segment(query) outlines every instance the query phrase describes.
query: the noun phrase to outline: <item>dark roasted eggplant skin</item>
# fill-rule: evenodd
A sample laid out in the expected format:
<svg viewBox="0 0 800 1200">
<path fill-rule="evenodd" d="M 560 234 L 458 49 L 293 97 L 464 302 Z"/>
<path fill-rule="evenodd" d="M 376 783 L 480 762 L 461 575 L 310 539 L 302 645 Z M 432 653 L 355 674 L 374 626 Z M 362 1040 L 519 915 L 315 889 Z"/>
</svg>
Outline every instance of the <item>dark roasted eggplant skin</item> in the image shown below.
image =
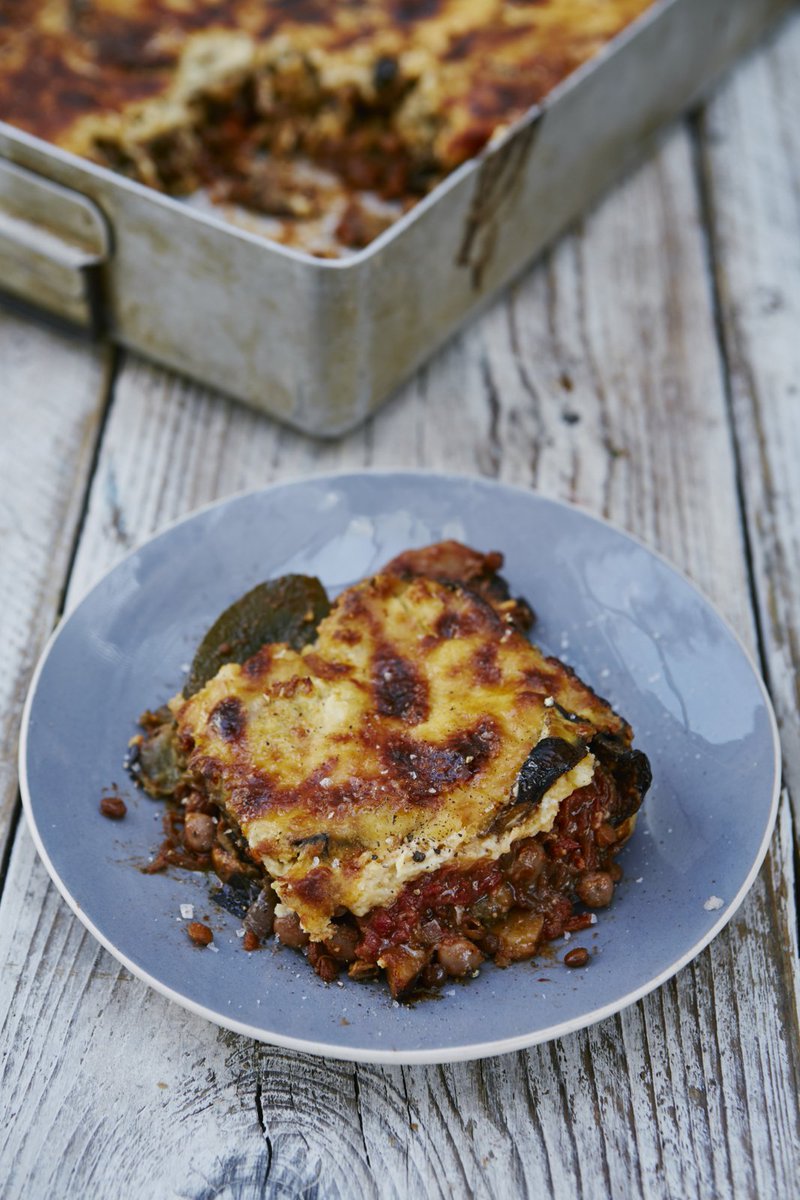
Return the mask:
<svg viewBox="0 0 800 1200">
<path fill-rule="evenodd" d="M 331 609 L 326 592 L 317 578 L 297 575 L 287 575 L 258 585 L 236 601 L 218 617 L 206 634 L 196 652 L 183 694 L 187 699 L 207 683 L 226 662 L 245 662 L 267 643 L 286 642 L 296 650 L 313 640 L 320 622 Z M 126 764 L 131 777 L 152 796 L 162 798 L 171 797 L 183 780 L 183 767 L 175 737 L 175 721 L 168 709 L 163 708 L 154 713 L 145 713 L 140 721 L 146 732 L 131 743 Z"/>
<path fill-rule="evenodd" d="M 503 832 L 512 827 L 539 805 L 548 789 L 562 776 L 574 767 L 586 756 L 587 746 L 577 738 L 574 742 L 558 737 L 546 737 L 533 747 L 521 769 L 518 778 L 517 793 L 513 803 L 497 814 L 487 832 L 495 833 Z"/>
<path fill-rule="evenodd" d="M 319 623 L 330 612 L 330 603 L 321 582 L 312 576 L 286 575 L 276 579 L 259 584 L 237 600 L 220 615 L 208 631 L 197 649 L 183 694 L 187 699 L 203 687 L 227 662 L 243 663 L 265 645 L 271 643 L 287 643 L 297 651 L 315 638 Z"/>
<path fill-rule="evenodd" d="M 577 765 L 586 754 L 586 746 L 580 741 L 572 742 L 559 737 L 548 737 L 541 740 L 528 756 L 519 773 L 517 802 L 524 805 L 529 809 L 537 807 L 547 791 L 557 779 Z"/>
<path fill-rule="evenodd" d="M 592 739 L 591 748 L 600 763 L 614 779 L 617 789 L 618 802 L 609 818 L 611 823 L 616 826 L 627 820 L 638 811 L 652 782 L 652 774 L 649 758 L 640 750 L 630 749 L 622 739 L 606 733 L 599 733 Z"/>
<path fill-rule="evenodd" d="M 587 754 L 587 746 L 579 737 L 572 741 L 557 737 L 543 738 L 532 750 L 519 772 L 517 791 L 513 801 L 497 814 L 486 832 L 496 834 L 511 829 L 540 804 L 547 790 L 563 775 L 573 768 Z M 609 814 L 610 823 L 617 827 L 638 811 L 651 784 L 652 776 L 649 760 L 642 751 L 630 749 L 623 739 L 610 734 L 598 733 L 591 740 L 588 747 L 616 783 L 616 801 L 613 812 Z"/>
<path fill-rule="evenodd" d="M 154 713 L 146 713 L 139 719 L 146 732 L 131 743 L 126 759 L 126 767 L 132 779 L 154 798 L 170 798 L 183 780 L 183 766 L 179 760 L 175 738 L 175 720 L 165 707 Z"/>
</svg>

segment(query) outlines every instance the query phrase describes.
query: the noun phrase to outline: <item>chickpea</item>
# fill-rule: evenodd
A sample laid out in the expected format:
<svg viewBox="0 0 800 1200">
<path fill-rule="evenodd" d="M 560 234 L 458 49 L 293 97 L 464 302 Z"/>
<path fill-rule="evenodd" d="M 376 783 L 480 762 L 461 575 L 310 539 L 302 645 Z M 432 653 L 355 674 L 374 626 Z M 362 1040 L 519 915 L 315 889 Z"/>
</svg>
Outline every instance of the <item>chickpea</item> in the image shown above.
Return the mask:
<svg viewBox="0 0 800 1200">
<path fill-rule="evenodd" d="M 586 871 L 579 880 L 576 889 L 577 895 L 584 904 L 591 908 L 603 908 L 609 905 L 614 895 L 614 883 L 610 875 L 604 871 Z"/>
<path fill-rule="evenodd" d="M 307 945 L 309 941 L 309 935 L 302 929 L 299 919 L 294 912 L 284 916 L 276 916 L 274 920 L 274 933 L 283 944 L 298 949 Z"/>
<path fill-rule="evenodd" d="M 183 841 L 186 848 L 193 853 L 208 853 L 214 844 L 216 836 L 216 826 L 212 817 L 200 811 L 191 811 L 186 814 L 183 836 Z"/>
<path fill-rule="evenodd" d="M 354 926 L 345 924 L 336 926 L 333 934 L 324 943 L 325 948 L 334 959 L 344 963 L 351 963 L 355 958 L 355 948 L 360 936 L 358 931 Z"/>
<path fill-rule="evenodd" d="M 439 944 L 437 951 L 438 962 L 448 974 L 454 977 L 463 977 L 473 972 L 483 961 L 483 955 L 472 942 L 465 938 L 453 937 Z"/>
</svg>

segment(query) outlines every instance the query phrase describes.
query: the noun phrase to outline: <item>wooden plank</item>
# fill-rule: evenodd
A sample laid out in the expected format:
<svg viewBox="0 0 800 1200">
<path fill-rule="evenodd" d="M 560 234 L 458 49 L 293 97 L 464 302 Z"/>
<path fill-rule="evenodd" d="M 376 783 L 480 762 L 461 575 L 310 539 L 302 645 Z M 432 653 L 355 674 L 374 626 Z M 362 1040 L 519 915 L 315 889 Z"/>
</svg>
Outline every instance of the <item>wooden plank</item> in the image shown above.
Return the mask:
<svg viewBox="0 0 800 1200">
<path fill-rule="evenodd" d="M 16 755 L 20 716 L 30 674 L 57 613 L 87 483 L 87 475 L 105 402 L 106 354 L 0 310 L 0 541 L 3 547 L 2 572 L 2 636 L 0 640 L 0 876 L 17 797 Z"/>
<path fill-rule="evenodd" d="M 15 919 L 0 922 L 0 1128 L 8 1132 L 0 1158 L 14 1194 L 116 1195 L 123 1176 L 128 1197 L 151 1196 L 155 1178 L 164 1195 L 295 1196 L 709 1196 L 790 1195 L 797 1172 L 796 1028 L 772 1018 L 795 1003 L 792 979 L 775 972 L 770 947 L 788 945 L 794 935 L 787 812 L 775 853 L 738 919 L 693 966 L 645 1002 L 593 1029 L 523 1054 L 442 1068 L 356 1068 L 264 1047 L 207 1026 L 151 994 L 93 946 L 49 889 L 24 834 L 18 838 L 4 905 Z M 343 466 L 401 464 L 484 472 L 579 501 L 618 520 L 670 553 L 711 593 L 752 642 L 733 461 L 689 137 L 679 130 L 647 165 L 484 318 L 469 328 L 366 429 L 334 445 L 315 445 L 147 367 L 132 362 L 122 374 L 105 436 L 68 600 L 72 603 L 106 566 L 154 528 L 208 498 L 297 473 Z"/>
<path fill-rule="evenodd" d="M 797 814 L 800 803 L 800 562 L 800 343 L 796 334 L 800 323 L 800 135 L 796 116 L 800 102 L 800 13 L 795 12 L 768 47 L 752 59 L 711 104 L 702 124 L 700 146 L 708 196 L 713 254 L 725 353 L 730 367 L 731 400 L 743 495 L 753 563 L 753 577 L 770 683 L 782 732 L 785 779 Z"/>
<path fill-rule="evenodd" d="M 753 593 L 757 610 L 762 654 L 782 736 L 784 780 L 794 818 L 795 855 L 798 847 L 797 815 L 800 798 L 800 631 L 796 599 L 800 591 L 800 490 L 797 464 L 800 447 L 800 353 L 795 336 L 800 309 L 800 243 L 800 137 L 794 117 L 800 97 L 797 58 L 800 47 L 800 15 L 795 11 L 764 50 L 751 58 L 709 106 L 699 125 L 698 149 L 708 213 L 711 261 L 716 286 L 722 347 L 727 364 L 740 493 L 746 521 Z M 795 1006 L 782 1011 L 779 1019 L 787 1026 L 798 1026 L 796 930 L 791 932 L 779 965 L 794 987 Z M 796 899 L 788 879 L 772 879 L 774 889 L 789 888 L 788 904 Z M 780 1133 L 798 1140 L 797 1125 Z"/>
</svg>

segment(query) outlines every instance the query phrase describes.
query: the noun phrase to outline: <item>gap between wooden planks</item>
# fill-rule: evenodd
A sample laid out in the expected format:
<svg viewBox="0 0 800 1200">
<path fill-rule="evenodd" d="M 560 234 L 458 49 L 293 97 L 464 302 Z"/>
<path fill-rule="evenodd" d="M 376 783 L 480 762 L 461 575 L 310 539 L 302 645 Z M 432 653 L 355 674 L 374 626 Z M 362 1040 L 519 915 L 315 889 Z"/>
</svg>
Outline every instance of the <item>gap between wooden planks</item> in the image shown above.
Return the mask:
<svg viewBox="0 0 800 1200">
<path fill-rule="evenodd" d="M 18 837 L 3 907 L 16 915 L 11 928 L 0 922 L 0 1011 L 9 1012 L 1 1047 L 0 1126 L 9 1132 L 1 1161 L 21 1194 L 111 1195 L 122 1178 L 129 1196 L 150 1195 L 156 1178 L 164 1195 L 208 1196 L 269 1194 L 372 1195 L 788 1195 L 797 1169 L 796 992 L 790 971 L 775 975 L 773 946 L 795 946 L 791 892 L 791 816 L 784 806 L 778 850 L 732 927 L 689 968 L 645 1002 L 591 1030 L 517 1056 L 443 1068 L 356 1068 L 265 1048 L 191 1018 L 132 980 L 82 932 L 49 888 L 24 834 Z M 99 460 L 67 601 L 72 604 L 102 569 L 155 527 L 214 495 L 329 466 L 416 464 L 497 474 L 605 512 L 671 554 L 720 604 L 752 645 L 753 630 L 736 493 L 750 482 L 736 476 L 689 138 L 680 130 L 647 165 L 499 305 L 460 338 L 364 431 L 334 446 L 317 446 L 149 368 L 130 362 L 120 377 Z"/>
</svg>

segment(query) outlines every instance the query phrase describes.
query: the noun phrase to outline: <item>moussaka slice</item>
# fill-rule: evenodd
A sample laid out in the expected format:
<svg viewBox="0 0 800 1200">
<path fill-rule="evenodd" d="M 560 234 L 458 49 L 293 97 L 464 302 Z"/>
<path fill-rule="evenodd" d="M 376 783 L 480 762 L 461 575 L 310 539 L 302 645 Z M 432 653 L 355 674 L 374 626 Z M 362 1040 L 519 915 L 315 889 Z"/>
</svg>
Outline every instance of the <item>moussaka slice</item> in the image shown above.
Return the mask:
<svg viewBox="0 0 800 1200">
<path fill-rule="evenodd" d="M 179 800 L 178 827 L 191 830 L 204 824 L 210 861 L 224 878 L 272 885 L 256 906 L 268 918 L 281 940 L 302 947 L 323 978 L 332 979 L 343 963 L 355 979 L 385 970 L 393 996 L 473 972 L 487 956 L 502 965 L 531 956 L 542 942 L 593 923 L 591 910 L 609 904 L 619 872 L 613 857 L 629 835 L 650 777 L 646 757 L 632 748 L 630 727 L 564 664 L 543 654 L 525 635 L 532 614 L 524 602 L 511 598 L 497 571 L 503 559 L 446 543 L 401 555 L 381 573 L 345 590 L 319 624 L 293 643 L 270 641 L 242 663 L 228 662 L 193 695 L 176 697 L 139 746 L 144 783 Z M 154 785 L 152 741 L 171 745 L 178 759 L 160 789 Z"/>
</svg>

